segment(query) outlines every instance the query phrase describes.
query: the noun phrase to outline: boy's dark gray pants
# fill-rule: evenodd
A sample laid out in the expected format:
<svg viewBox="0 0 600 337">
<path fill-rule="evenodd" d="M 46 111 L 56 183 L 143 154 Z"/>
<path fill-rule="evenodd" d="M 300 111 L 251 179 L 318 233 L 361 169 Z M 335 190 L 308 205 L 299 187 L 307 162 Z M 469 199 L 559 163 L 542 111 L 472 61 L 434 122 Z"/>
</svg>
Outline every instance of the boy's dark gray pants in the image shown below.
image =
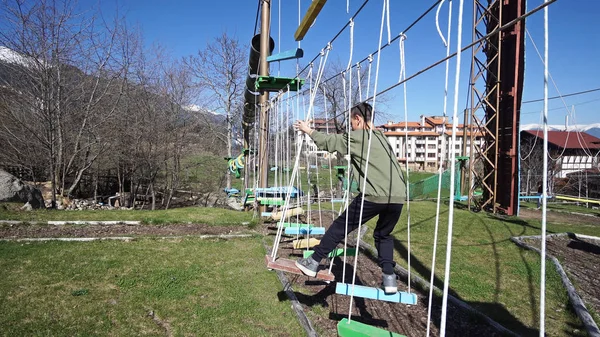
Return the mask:
<svg viewBox="0 0 600 337">
<path fill-rule="evenodd" d="M 376 203 L 365 200 L 363 208 L 362 222 L 363 224 L 379 214 L 379 217 L 373 235 L 378 255 L 378 263 L 385 274 L 393 274 L 395 263 L 393 260 L 393 255 L 394 243 L 391 234 L 400 217 L 403 206 L 403 204 L 384 204 Z M 348 234 L 358 228 L 361 203 L 361 197 L 359 194 L 348 207 L 332 224 L 321 239 L 320 244 L 314 247 L 313 259 L 318 262 L 337 247 L 337 245 L 346 237 L 346 213 L 348 213 Z"/>
</svg>

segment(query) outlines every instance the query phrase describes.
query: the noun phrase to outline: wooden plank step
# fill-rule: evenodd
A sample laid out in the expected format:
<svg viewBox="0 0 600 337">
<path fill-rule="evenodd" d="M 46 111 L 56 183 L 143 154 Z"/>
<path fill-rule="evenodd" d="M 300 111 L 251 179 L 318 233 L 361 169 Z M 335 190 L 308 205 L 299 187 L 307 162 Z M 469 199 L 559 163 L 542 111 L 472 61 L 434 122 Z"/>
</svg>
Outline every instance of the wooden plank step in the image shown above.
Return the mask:
<svg viewBox="0 0 600 337">
<path fill-rule="evenodd" d="M 267 268 L 300 275 L 304 275 L 300 269 L 295 266 L 295 261 L 287 259 L 279 258 L 273 259 L 270 255 L 266 255 Z M 334 274 L 330 273 L 328 269 L 320 269 L 315 278 L 320 280 L 329 281 L 333 281 L 335 278 Z"/>
<path fill-rule="evenodd" d="M 285 213 L 285 218 L 289 218 L 293 216 L 299 215 L 303 215 L 304 213 L 304 209 L 300 207 L 299 207 L 292 209 L 288 209 Z M 274 212 L 271 216 L 272 219 L 278 221 L 284 216 L 283 211 L 279 211 L 281 212 Z"/>
<path fill-rule="evenodd" d="M 285 228 L 285 234 L 288 235 L 297 235 L 304 234 L 317 235 L 321 235 L 325 234 L 325 228 L 323 227 L 315 227 L 311 228 L 301 227 L 289 227 Z"/>
<path fill-rule="evenodd" d="M 344 249 L 342 248 L 337 248 L 328 254 L 328 257 L 332 258 L 333 257 L 337 257 L 344 256 Z M 356 254 L 356 248 L 347 248 L 347 256 L 355 256 Z M 310 250 L 305 250 L 303 253 L 303 257 L 306 258 L 310 256 L 315 252 Z"/>
<path fill-rule="evenodd" d="M 338 336 L 343 337 L 406 337 L 406 336 L 391 332 L 375 327 L 353 320 L 349 320 L 345 318 L 338 323 L 337 328 L 338 332 Z"/>
<path fill-rule="evenodd" d="M 304 238 L 306 239 L 294 240 L 293 243 L 293 248 L 296 249 L 312 248 L 313 247 L 320 243 L 320 240 L 315 238 Z M 306 257 L 306 256 L 307 255 L 303 256 Z"/>
<path fill-rule="evenodd" d="M 362 286 L 360 285 L 354 285 L 354 292 L 353 296 L 358 297 L 372 299 L 405 304 L 412 305 L 417 304 L 417 298 L 414 293 L 400 292 L 393 294 L 385 294 L 383 290 L 378 288 Z M 344 283 L 336 283 L 336 293 L 349 296 L 352 295 L 353 285 Z"/>
</svg>

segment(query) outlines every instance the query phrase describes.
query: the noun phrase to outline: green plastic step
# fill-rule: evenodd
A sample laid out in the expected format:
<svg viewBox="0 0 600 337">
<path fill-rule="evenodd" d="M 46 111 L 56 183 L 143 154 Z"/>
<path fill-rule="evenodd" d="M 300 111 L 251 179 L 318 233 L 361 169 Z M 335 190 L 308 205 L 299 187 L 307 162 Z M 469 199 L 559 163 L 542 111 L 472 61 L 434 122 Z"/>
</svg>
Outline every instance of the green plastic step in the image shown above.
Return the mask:
<svg viewBox="0 0 600 337">
<path fill-rule="evenodd" d="M 342 248 L 336 248 L 336 249 L 328 254 L 328 257 L 332 258 L 333 257 L 337 257 L 344 256 L 344 249 Z M 349 248 L 348 247 L 346 256 L 355 256 L 356 254 L 356 249 L 354 248 Z M 306 258 L 310 256 L 315 252 L 311 250 L 305 250 L 303 253 L 303 257 Z"/>
<path fill-rule="evenodd" d="M 255 86 L 256 90 L 263 90 L 271 92 L 277 92 L 283 89 L 288 89 L 288 85 L 290 91 L 296 91 L 300 89 L 304 83 L 304 79 L 292 78 L 277 77 L 269 76 L 259 76 L 255 82 Z"/>
<path fill-rule="evenodd" d="M 281 198 L 258 198 L 258 202 L 259 201 L 261 205 L 272 205 L 281 206 L 285 204 L 285 200 L 284 200 Z"/>
<path fill-rule="evenodd" d="M 349 321 L 346 317 L 339 322 L 337 326 L 338 332 L 338 336 L 345 337 L 406 337 L 406 336 L 391 332 L 375 327 L 353 320 Z"/>
</svg>

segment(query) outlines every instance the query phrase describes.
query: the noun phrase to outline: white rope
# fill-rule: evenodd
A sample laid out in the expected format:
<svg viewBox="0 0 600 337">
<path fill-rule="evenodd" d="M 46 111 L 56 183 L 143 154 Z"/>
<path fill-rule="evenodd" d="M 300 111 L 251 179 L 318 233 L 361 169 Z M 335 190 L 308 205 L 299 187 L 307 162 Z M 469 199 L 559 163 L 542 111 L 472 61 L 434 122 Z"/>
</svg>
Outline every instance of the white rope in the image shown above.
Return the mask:
<svg viewBox="0 0 600 337">
<path fill-rule="evenodd" d="M 434 234 L 430 281 L 428 304 L 427 329 L 426 336 L 430 335 L 431 316 L 433 293 L 433 289 L 435 273 L 435 265 L 437 250 L 437 246 L 440 214 L 441 196 L 442 185 L 443 163 L 445 156 L 446 143 L 445 130 L 447 111 L 448 83 L 449 77 L 449 68 L 450 62 L 448 58 L 445 63 L 445 76 L 443 108 L 444 123 L 442 130 L 442 155 L 440 156 L 438 172 L 438 188 L 436 208 L 436 213 Z M 452 13 L 452 0 L 450 0 L 448 4 L 449 5 L 448 14 L 447 40 L 441 35 L 443 41 L 446 48 L 446 56 L 448 57 L 450 53 L 451 27 Z M 438 8 L 438 13 L 436 13 L 436 24 L 438 23 L 437 16 L 444 0 L 443 0 Z"/>
<path fill-rule="evenodd" d="M 537 142 L 537 141 L 539 137 L 537 137 L 537 131 L 536 133 L 536 137 L 534 138 L 534 142 L 531 148 L 529 153 L 526 156 L 522 157 L 520 151 L 519 152 L 519 159 L 522 160 L 527 160 L 531 154 L 532 154 L 535 149 Z M 543 123 L 543 111 L 541 111 L 540 114 L 539 123 L 538 125 Z M 568 140 L 568 135 L 567 138 Z M 539 133 L 539 130 L 538 131 Z"/>
<path fill-rule="evenodd" d="M 358 63 L 356 64 L 357 74 L 357 81 L 359 96 L 359 101 L 362 101 L 362 92 L 361 83 L 362 81 L 360 71 L 361 68 L 360 63 Z"/>
<path fill-rule="evenodd" d="M 349 25 L 350 27 L 350 50 L 348 63 L 346 69 L 343 73 L 342 77 L 344 100 L 344 105 L 345 111 L 348 111 L 348 117 L 346 122 L 347 126 L 347 169 L 349 173 L 350 171 L 350 110 L 352 106 L 352 71 L 351 67 L 353 58 L 354 44 L 354 22 L 351 17 Z M 345 280 L 346 269 L 347 251 L 348 213 L 346 210 L 345 223 L 345 237 L 343 250 L 344 254 L 343 257 L 342 280 Z M 347 181 L 346 192 L 344 196 L 345 209 L 348 210 L 348 205 L 351 186 L 350 174 Z M 349 76 L 348 95 L 346 95 L 346 74 L 349 70 Z"/>
<path fill-rule="evenodd" d="M 453 149 L 450 153 L 451 170 L 450 185 L 450 192 L 448 220 L 447 246 L 446 255 L 444 281 L 440 336 L 445 337 L 446 327 L 447 308 L 448 294 L 448 290 L 450 278 L 450 265 L 451 257 L 452 235 L 453 224 L 454 202 L 454 189 L 456 165 L 454 165 L 456 154 L 455 156 L 454 146 L 456 142 L 456 133 L 458 118 L 458 101 L 461 58 L 462 28 L 463 18 L 464 0 L 459 0 L 459 6 L 457 40 L 457 51 L 455 77 L 454 96 L 453 122 L 452 131 L 451 146 Z"/>
<path fill-rule="evenodd" d="M 359 224 L 357 234 L 357 248 L 360 244 L 360 237 L 359 233 L 361 232 L 363 212 L 364 208 L 364 192 L 366 185 L 368 174 L 371 145 L 373 134 L 373 128 L 369 127 L 369 139 L 367 149 L 367 154 L 365 162 L 365 168 L 363 182 L 361 190 L 361 204 L 359 216 Z M 373 123 L 374 118 L 377 93 L 377 88 L 381 55 L 380 51 L 383 34 L 383 29 L 386 5 L 384 4 L 382 14 L 377 56 L 377 62 L 375 75 L 374 92 L 371 117 L 370 121 L 365 123 Z M 355 287 L 357 264 L 359 253 L 358 248 L 355 255 L 352 282 L 352 291 L 350 296 L 350 300 L 348 317 L 348 321 L 351 321 L 351 317 Z"/>
<path fill-rule="evenodd" d="M 299 162 L 302 150 L 302 145 L 305 139 L 300 131 L 298 133 L 298 141 L 296 153 L 296 156 L 288 190 L 282 211 L 282 216 L 277 227 L 278 227 L 274 245 L 271 255 L 272 259 L 276 257 L 283 230 L 283 223 L 286 218 L 286 213 L 289 207 L 291 193 L 292 182 L 297 179 L 298 175 Z M 323 75 L 323 70 L 328 58 L 329 52 L 331 49 L 331 44 L 329 44 L 325 51 L 321 50 L 321 56 L 318 70 L 315 82 L 315 90 L 311 90 L 310 97 L 309 108 L 304 120 L 309 120 L 312 114 L 314 107 L 314 100 Z M 311 65 L 311 73 L 312 71 L 312 63 Z M 300 105 L 298 101 L 297 106 Z"/>
<path fill-rule="evenodd" d="M 371 71 L 372 67 L 373 57 L 372 55 L 369 55 L 368 58 L 369 65 L 368 70 L 368 76 L 367 89 L 365 97 L 369 97 L 370 93 L 370 87 Z"/>
<path fill-rule="evenodd" d="M 541 270 L 540 293 L 540 336 L 545 336 L 545 305 L 546 253 L 546 233 L 547 211 L 548 157 L 544 154 L 543 161 L 543 180 L 542 203 L 542 222 L 541 245 Z M 549 74 L 548 59 L 549 42 L 548 25 L 548 5 L 544 9 L 544 101 L 543 106 L 544 112 L 543 127 L 544 133 L 543 152 L 546 154 L 548 150 L 548 78 Z M 544 4 L 548 2 L 548 0 L 544 0 Z"/>
<path fill-rule="evenodd" d="M 446 41 L 442 32 L 441 31 L 439 24 L 439 13 L 443 4 L 445 1 L 446 0 L 441 0 L 436 11 L 436 27 L 439 35 L 442 40 L 445 47 L 448 47 L 449 41 L 450 40 Z M 449 13 L 451 13 L 451 3 L 450 5 Z M 451 14 L 449 14 L 449 19 L 451 19 Z M 450 27 L 450 23 L 449 21 L 449 25 Z M 447 56 L 449 55 L 447 52 Z M 453 1 L 451 0 L 450 0 L 450 2 Z"/>
<path fill-rule="evenodd" d="M 275 155 L 274 162 L 275 160 L 274 168 L 275 166 L 274 179 L 275 185 L 278 186 L 279 180 L 279 173 L 278 175 L 279 167 L 279 134 L 280 136 L 279 129 L 279 106 L 275 105 L 274 109 L 275 113 L 275 138 Z"/>
<path fill-rule="evenodd" d="M 391 33 L 390 14 L 390 2 L 389 0 L 385 0 L 384 4 L 386 13 L 387 28 L 388 38 L 388 44 L 392 43 L 391 42 Z"/>
<path fill-rule="evenodd" d="M 400 60 L 401 64 L 400 69 L 400 77 L 399 81 L 404 81 L 403 86 L 403 95 L 405 127 L 405 144 L 407 147 L 408 141 L 408 129 L 407 125 L 408 121 L 407 92 L 407 84 L 405 80 L 406 76 L 405 63 L 404 42 L 406 38 L 405 34 L 401 33 L 399 41 L 400 55 Z M 410 242 L 411 244 L 410 228 L 411 224 L 410 211 L 410 180 L 408 160 L 406 160 L 406 191 L 407 199 L 406 197 L 407 227 L 407 244 L 408 252 L 407 256 L 408 268 L 407 267 L 408 275 L 408 280 L 407 282 L 409 294 L 411 291 L 411 249 Z M 408 150 L 406 150 L 407 154 Z"/>
</svg>

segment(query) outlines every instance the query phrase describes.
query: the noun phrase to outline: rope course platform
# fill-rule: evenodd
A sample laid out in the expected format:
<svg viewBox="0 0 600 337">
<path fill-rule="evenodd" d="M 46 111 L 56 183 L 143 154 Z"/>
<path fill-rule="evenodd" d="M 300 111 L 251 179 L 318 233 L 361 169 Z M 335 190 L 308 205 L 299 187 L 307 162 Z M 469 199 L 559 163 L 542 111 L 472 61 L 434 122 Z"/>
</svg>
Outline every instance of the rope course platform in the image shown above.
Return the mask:
<svg viewBox="0 0 600 337">
<path fill-rule="evenodd" d="M 271 92 L 278 92 L 281 90 L 287 89 L 292 92 L 297 91 L 302 88 L 305 81 L 303 79 L 293 78 L 280 77 L 266 76 L 259 76 L 256 81 L 255 86 L 256 90 L 263 90 Z"/>
</svg>

